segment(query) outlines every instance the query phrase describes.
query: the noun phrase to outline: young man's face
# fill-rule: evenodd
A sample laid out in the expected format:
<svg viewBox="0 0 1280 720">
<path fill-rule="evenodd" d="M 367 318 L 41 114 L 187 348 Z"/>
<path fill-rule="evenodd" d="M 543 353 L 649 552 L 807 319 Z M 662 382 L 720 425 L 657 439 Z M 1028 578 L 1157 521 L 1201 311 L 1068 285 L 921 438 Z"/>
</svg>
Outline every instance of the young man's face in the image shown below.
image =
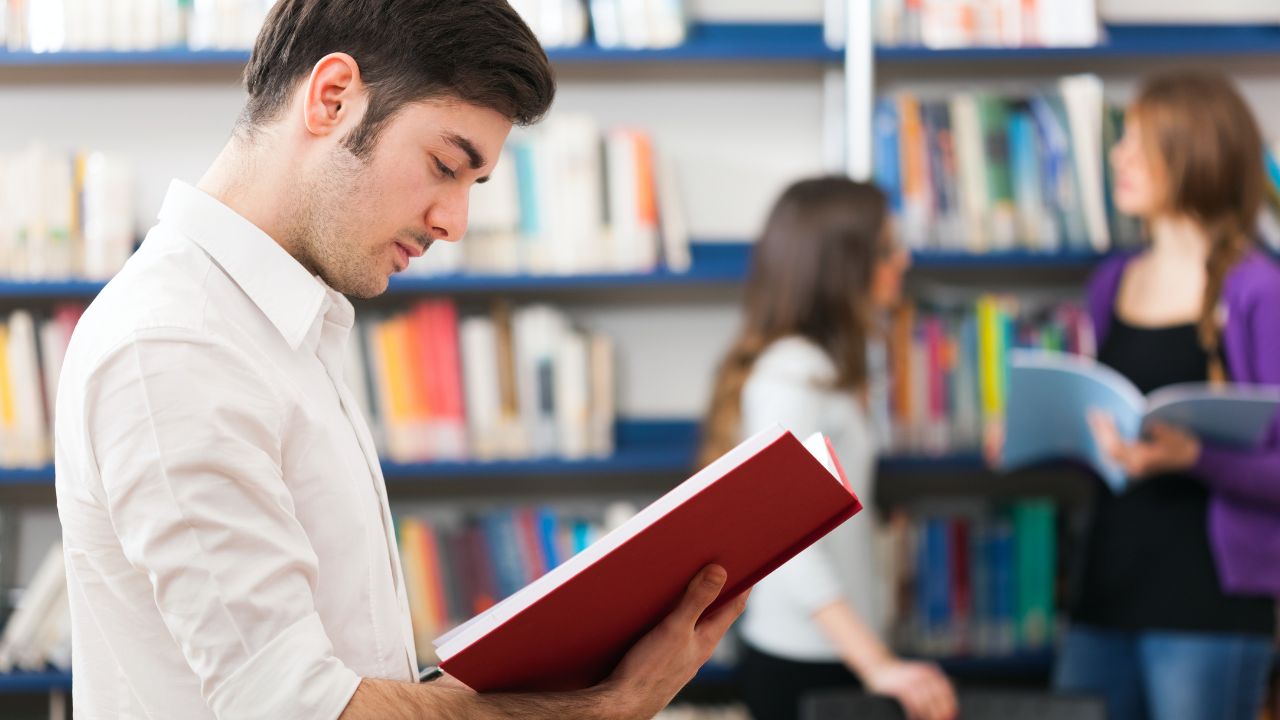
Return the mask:
<svg viewBox="0 0 1280 720">
<path fill-rule="evenodd" d="M 353 297 L 370 298 L 385 292 L 390 275 L 404 270 L 411 258 L 425 253 L 434 240 L 458 241 L 467 228 L 469 192 L 474 184 L 488 179 L 513 124 L 498 112 L 459 101 L 431 100 L 405 106 L 383 126 L 371 153 L 359 159 L 340 143 L 331 149 L 321 163 L 304 175 L 295 243 L 299 259 L 335 289 Z"/>
</svg>

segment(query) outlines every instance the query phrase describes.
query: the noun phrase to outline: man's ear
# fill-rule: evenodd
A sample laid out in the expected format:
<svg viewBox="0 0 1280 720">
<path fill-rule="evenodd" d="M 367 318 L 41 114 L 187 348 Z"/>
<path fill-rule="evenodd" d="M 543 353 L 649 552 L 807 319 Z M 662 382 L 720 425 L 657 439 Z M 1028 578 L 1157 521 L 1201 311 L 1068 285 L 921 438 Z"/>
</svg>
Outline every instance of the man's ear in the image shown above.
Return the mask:
<svg viewBox="0 0 1280 720">
<path fill-rule="evenodd" d="M 303 90 L 302 107 L 304 125 L 312 135 L 326 136 L 343 127 L 352 127 L 361 114 L 365 96 L 365 88 L 361 79 L 359 67 L 355 59 L 345 53 L 331 53 L 320 60 L 314 67 Z"/>
</svg>

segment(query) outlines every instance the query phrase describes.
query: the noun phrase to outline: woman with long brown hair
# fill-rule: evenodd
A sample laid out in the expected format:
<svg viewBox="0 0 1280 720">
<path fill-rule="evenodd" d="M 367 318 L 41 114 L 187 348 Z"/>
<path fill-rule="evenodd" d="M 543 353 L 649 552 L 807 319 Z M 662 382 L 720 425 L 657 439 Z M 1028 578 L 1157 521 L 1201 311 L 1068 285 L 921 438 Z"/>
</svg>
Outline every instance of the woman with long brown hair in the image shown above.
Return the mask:
<svg viewBox="0 0 1280 720">
<path fill-rule="evenodd" d="M 1059 689 L 1105 694 L 1113 720 L 1253 720 L 1260 709 L 1276 631 L 1275 598 L 1280 596 L 1280 417 L 1258 451 L 1221 448 L 1172 427 L 1156 426 L 1139 443 L 1122 442 L 1108 417 L 1090 417 L 1099 445 L 1117 460 L 1131 478 L 1130 488 L 1118 496 L 1099 488 L 1056 680 Z M 1258 248 L 1254 237 L 1265 190 L 1263 145 L 1255 119 L 1229 79 L 1214 73 L 1179 73 L 1146 80 L 1127 114 L 1124 135 L 1111 157 L 1117 179 L 1114 196 L 1118 209 L 1143 218 L 1151 243 L 1142 251 L 1113 258 L 1100 266 L 1087 290 L 1101 361 L 1124 374 L 1144 392 L 1178 382 L 1209 381 L 1280 384 L 1280 268 Z"/>
<path fill-rule="evenodd" d="M 786 190 L 773 208 L 761 238 L 756 243 L 745 293 L 744 326 L 720 366 L 704 431 L 703 459 L 710 461 L 751 434 L 779 423 L 801 438 L 820 430 L 832 440 L 854 489 L 866 506 L 872 507 L 876 440 L 865 405 L 868 388 L 868 340 L 877 333 L 878 317 L 898 300 L 909 257 L 892 236 L 885 197 L 873 186 L 837 177 L 801 181 Z M 859 517 L 841 526 L 757 585 L 740 626 L 747 650 L 743 665 L 744 697 L 757 720 L 786 720 L 797 717 L 801 696 L 813 690 L 861 684 L 871 691 L 897 697 L 913 720 L 947 720 L 955 715 L 955 697 L 949 682 L 934 665 L 898 660 L 883 644 L 870 518 Z"/>
</svg>

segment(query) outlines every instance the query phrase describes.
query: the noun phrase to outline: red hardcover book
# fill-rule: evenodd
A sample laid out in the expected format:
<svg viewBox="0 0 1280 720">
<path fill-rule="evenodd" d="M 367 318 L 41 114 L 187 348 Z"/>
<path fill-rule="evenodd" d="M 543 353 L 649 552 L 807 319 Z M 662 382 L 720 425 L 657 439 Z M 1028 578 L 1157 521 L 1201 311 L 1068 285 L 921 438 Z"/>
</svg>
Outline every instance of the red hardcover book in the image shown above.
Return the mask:
<svg viewBox="0 0 1280 720">
<path fill-rule="evenodd" d="M 444 670 L 476 691 L 564 691 L 587 688 L 606 678 L 629 649 L 676 606 L 691 579 L 707 564 L 718 563 L 728 571 L 728 582 L 708 613 L 729 601 L 862 509 L 825 437 L 817 433 L 803 444 L 788 432 L 777 427 L 748 439 L 582 552 L 481 615 L 434 641 Z"/>
</svg>

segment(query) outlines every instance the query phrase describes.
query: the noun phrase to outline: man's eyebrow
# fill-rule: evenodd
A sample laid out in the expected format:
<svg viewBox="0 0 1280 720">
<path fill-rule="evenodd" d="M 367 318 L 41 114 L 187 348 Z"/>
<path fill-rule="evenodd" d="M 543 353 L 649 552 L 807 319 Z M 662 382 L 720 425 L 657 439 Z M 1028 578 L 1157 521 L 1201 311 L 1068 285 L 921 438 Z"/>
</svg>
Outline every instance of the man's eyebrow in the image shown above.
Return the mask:
<svg viewBox="0 0 1280 720">
<path fill-rule="evenodd" d="M 470 168 L 474 170 L 478 170 L 487 164 L 485 159 L 469 139 L 453 133 L 446 133 L 442 138 L 447 142 L 453 145 L 464 152 L 468 157 Z"/>
</svg>

